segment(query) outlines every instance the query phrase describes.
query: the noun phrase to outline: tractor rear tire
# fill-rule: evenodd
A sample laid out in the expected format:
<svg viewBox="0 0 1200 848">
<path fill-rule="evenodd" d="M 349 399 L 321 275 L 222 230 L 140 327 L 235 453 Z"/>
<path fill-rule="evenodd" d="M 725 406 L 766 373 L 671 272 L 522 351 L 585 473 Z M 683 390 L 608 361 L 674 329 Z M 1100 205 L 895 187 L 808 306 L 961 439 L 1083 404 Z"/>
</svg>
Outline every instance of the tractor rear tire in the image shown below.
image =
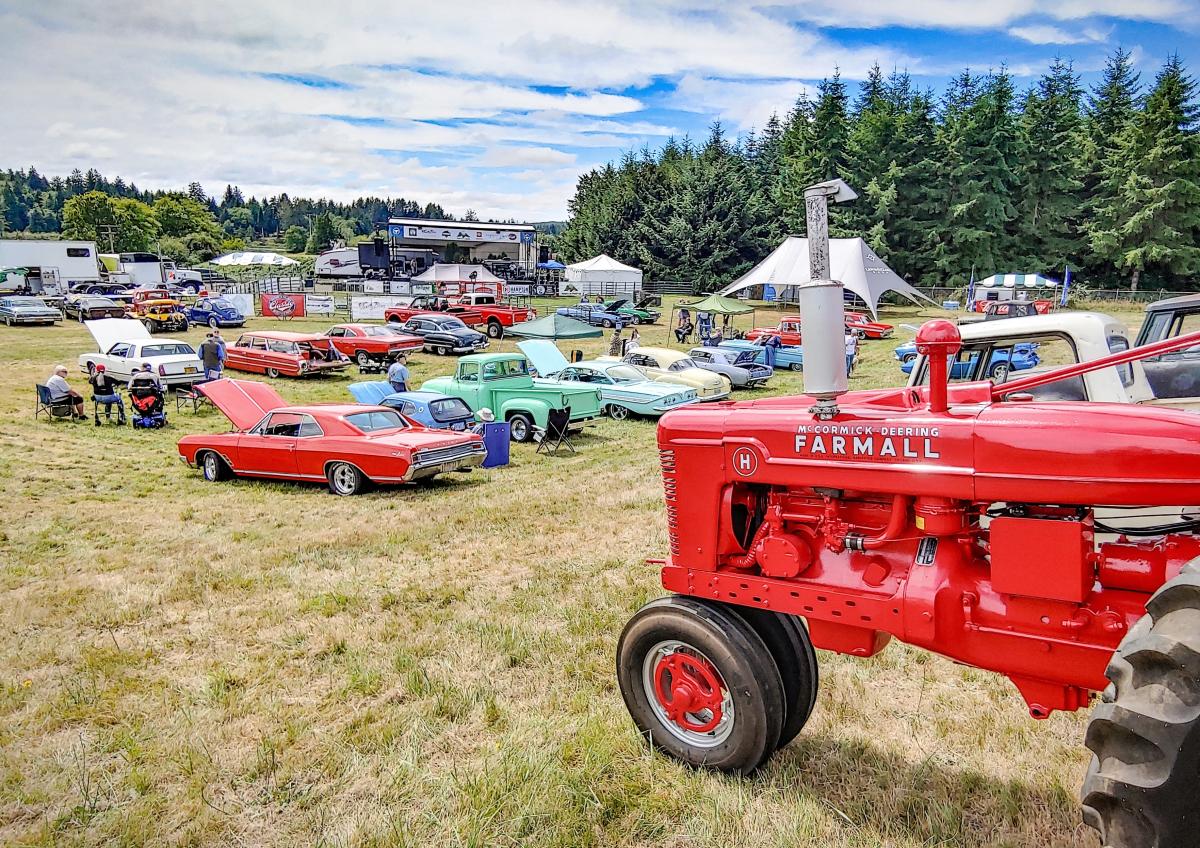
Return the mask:
<svg viewBox="0 0 1200 848">
<path fill-rule="evenodd" d="M 652 744 L 689 765 L 748 775 L 766 761 L 776 749 L 785 717 L 785 692 L 778 668 L 762 638 L 728 605 L 686 596 L 670 596 L 650 602 L 635 614 L 622 631 L 617 650 L 617 676 L 622 695 L 637 728 Z"/>
<path fill-rule="evenodd" d="M 791 742 L 807 722 L 815 705 L 819 681 L 817 658 L 806 628 L 800 619 L 794 616 L 754 608 L 737 606 L 732 607 L 758 634 L 770 652 L 780 673 L 784 689 L 786 714 L 776 748 L 781 749 Z"/>
<path fill-rule="evenodd" d="M 1200 822 L 1200 806 L 1196 784 L 1200 768 L 1200 560 L 1193 560 L 1173 579 L 1162 586 L 1147 603 L 1147 613 L 1125 636 L 1105 672 L 1111 683 L 1094 711 L 1085 742 L 1094 755 L 1082 787 L 1083 820 L 1099 831 L 1104 848 L 1182 848 L 1196 845 Z"/>
</svg>

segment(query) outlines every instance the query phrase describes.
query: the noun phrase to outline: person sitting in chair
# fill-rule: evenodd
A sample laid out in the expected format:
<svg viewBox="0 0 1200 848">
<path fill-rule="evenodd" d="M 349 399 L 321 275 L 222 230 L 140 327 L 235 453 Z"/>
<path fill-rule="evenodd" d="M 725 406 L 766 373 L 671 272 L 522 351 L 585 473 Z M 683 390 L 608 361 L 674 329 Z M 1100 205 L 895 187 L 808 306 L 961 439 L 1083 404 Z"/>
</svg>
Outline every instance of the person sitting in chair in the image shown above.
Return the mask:
<svg viewBox="0 0 1200 848">
<path fill-rule="evenodd" d="M 52 403 L 59 403 L 69 400 L 72 411 L 72 418 L 76 420 L 82 420 L 86 419 L 83 406 L 84 400 L 80 394 L 70 387 L 66 379 L 68 372 L 67 366 L 59 364 L 55 366 L 52 376 L 46 381 L 46 385 L 49 390 Z"/>
<path fill-rule="evenodd" d="M 689 320 L 678 325 L 675 330 L 675 334 L 679 343 L 686 343 L 688 337 L 692 334 L 695 329 L 695 325 Z"/>
<path fill-rule="evenodd" d="M 124 402 L 117 390 L 117 381 L 107 374 L 105 365 L 101 363 L 96 365 L 95 370 L 89 380 L 93 390 L 93 399 L 96 405 L 95 410 L 95 426 L 100 426 L 100 420 L 98 410 L 99 404 L 104 404 L 106 408 L 106 419 L 111 420 L 113 404 L 117 405 L 119 425 L 126 423 Z"/>
<path fill-rule="evenodd" d="M 478 413 L 479 422 L 472 426 L 471 433 L 478 435 L 483 435 L 486 425 L 495 421 L 495 416 L 490 408 L 484 407 Z"/>
<path fill-rule="evenodd" d="M 141 368 L 132 374 L 128 383 L 128 388 L 144 387 L 153 386 L 161 388 L 161 382 L 158 376 L 153 371 L 150 363 L 147 362 L 142 364 Z"/>
</svg>

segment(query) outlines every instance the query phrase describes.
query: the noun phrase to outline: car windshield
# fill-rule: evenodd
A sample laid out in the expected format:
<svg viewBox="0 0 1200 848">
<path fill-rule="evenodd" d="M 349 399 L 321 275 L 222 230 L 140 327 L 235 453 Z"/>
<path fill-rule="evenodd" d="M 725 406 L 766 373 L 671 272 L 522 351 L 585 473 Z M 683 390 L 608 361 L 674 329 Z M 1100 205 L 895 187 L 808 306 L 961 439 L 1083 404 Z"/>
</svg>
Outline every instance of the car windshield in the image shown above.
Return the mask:
<svg viewBox="0 0 1200 848">
<path fill-rule="evenodd" d="M 488 362 L 483 365 L 483 380 L 496 379 L 515 376 L 523 376 L 528 374 L 528 369 L 526 361 L 522 359 L 512 359 Z"/>
<path fill-rule="evenodd" d="M 385 337 L 394 335 L 392 332 L 381 326 L 367 326 L 361 328 L 365 336 L 374 337 Z"/>
<path fill-rule="evenodd" d="M 346 421 L 364 433 L 369 433 L 383 430 L 404 428 L 408 426 L 400 414 L 392 409 L 380 409 L 367 412 L 356 413 L 346 416 Z"/>
<path fill-rule="evenodd" d="M 694 360 L 687 358 L 683 358 L 670 365 L 668 370 L 673 371 L 679 371 L 698 367 Z"/>
<path fill-rule="evenodd" d="M 46 307 L 45 302 L 39 298 L 27 296 L 16 296 L 8 298 L 12 306 Z"/>
<path fill-rule="evenodd" d="M 164 356 L 185 355 L 196 356 L 194 349 L 189 344 L 183 343 L 157 343 L 153 344 L 144 345 L 141 349 L 140 355 L 147 358 Z"/>
<path fill-rule="evenodd" d="M 88 307 L 114 307 L 116 304 L 108 298 L 98 298 L 94 297 L 85 299 L 84 302 Z"/>
<path fill-rule="evenodd" d="M 629 366 L 621 365 L 610 367 L 606 372 L 607 376 L 618 382 L 632 382 L 646 380 L 642 373 Z"/>
<path fill-rule="evenodd" d="M 210 300 L 210 304 L 213 308 L 228 309 L 232 310 L 236 308 L 233 303 L 233 302 L 224 298 L 217 298 Z"/>
<path fill-rule="evenodd" d="M 435 421 L 443 422 L 472 417 L 472 412 L 465 402 L 457 398 L 444 398 L 430 402 L 429 407 L 431 416 Z"/>
</svg>

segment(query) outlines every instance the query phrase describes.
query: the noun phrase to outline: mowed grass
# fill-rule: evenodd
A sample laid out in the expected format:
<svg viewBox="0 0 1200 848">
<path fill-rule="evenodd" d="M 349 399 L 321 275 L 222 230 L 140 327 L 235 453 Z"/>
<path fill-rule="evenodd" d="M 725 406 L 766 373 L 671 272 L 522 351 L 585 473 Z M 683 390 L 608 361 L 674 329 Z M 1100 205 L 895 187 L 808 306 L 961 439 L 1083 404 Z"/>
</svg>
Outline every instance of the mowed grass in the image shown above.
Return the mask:
<svg viewBox="0 0 1200 848">
<path fill-rule="evenodd" d="M 212 486 L 179 462 L 174 442 L 183 434 L 227 428 L 219 413 L 171 413 L 171 427 L 153 432 L 32 419 L 33 386 L 59 361 L 72 367 L 91 342 L 81 325 L 0 330 L 0 474 L 4 495 L 0 555 L 0 845 L 647 846 L 1092 846 L 1096 841 L 1079 822 L 1076 794 L 1085 766 L 1084 713 L 1034 723 L 1006 681 L 897 644 L 870 661 L 821 654 L 822 690 L 814 716 L 801 736 L 756 776 L 740 779 L 690 770 L 647 749 L 627 716 L 614 680 L 614 644 L 628 616 L 662 591 L 648 557 L 663 557 L 666 543 L 652 422 L 602 420 L 577 440 L 579 455 L 548 458 L 516 445 L 512 466 L 349 498 L 331 497 L 322 487 L 237 480 Z M 890 341 L 868 342 L 852 388 L 899 384 Z M 310 381 L 275 381 L 288 401 L 347 400 L 351 375 Z M 455 360 L 421 355 L 411 365 L 416 382 L 449 370 Z M 801 375 L 779 372 L 770 393 L 798 392 Z M 254 322 L 250 326 L 324 329 L 328 321 Z M 934 313 L 907 309 L 885 316 L 896 323 L 916 323 Z M 662 342 L 666 328 L 643 331 L 643 344 Z M 604 339 L 571 346 L 600 354 Z"/>
</svg>

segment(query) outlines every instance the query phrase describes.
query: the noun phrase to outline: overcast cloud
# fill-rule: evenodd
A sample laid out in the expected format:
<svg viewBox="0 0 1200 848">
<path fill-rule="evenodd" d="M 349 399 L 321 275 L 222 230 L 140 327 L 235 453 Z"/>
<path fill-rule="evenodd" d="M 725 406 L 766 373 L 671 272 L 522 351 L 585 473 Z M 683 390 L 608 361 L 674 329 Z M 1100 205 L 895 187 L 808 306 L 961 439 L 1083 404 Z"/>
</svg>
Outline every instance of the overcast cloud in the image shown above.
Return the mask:
<svg viewBox="0 0 1200 848">
<path fill-rule="evenodd" d="M 793 102 L 836 66 L 847 80 L 860 80 L 872 64 L 909 70 L 921 83 L 938 87 L 949 70 L 966 64 L 985 69 L 1007 61 L 1017 73 L 1037 73 L 1057 53 L 1075 57 L 1080 68 L 1096 68 L 1118 41 L 1149 58 L 1148 74 L 1171 49 L 1186 53 L 1198 24 L 1197 0 L 1098 0 L 880 3 L 876 0 L 755 4 L 675 0 L 658 3 L 549 2 L 337 3 L 296 0 L 175 2 L 0 0 L 0 54 L 5 57 L 5 84 L 0 87 L 0 167 L 36 166 L 50 176 L 91 167 L 149 188 L 171 188 L 199 179 L 213 194 L 236 182 L 246 193 L 326 196 L 344 200 L 366 194 L 435 201 L 459 214 L 471 207 L 485 217 L 562 218 L 578 174 L 627 150 L 661 143 L 670 135 L 703 136 L 709 123 L 719 117 L 733 133 L 744 132 Z"/>
</svg>

